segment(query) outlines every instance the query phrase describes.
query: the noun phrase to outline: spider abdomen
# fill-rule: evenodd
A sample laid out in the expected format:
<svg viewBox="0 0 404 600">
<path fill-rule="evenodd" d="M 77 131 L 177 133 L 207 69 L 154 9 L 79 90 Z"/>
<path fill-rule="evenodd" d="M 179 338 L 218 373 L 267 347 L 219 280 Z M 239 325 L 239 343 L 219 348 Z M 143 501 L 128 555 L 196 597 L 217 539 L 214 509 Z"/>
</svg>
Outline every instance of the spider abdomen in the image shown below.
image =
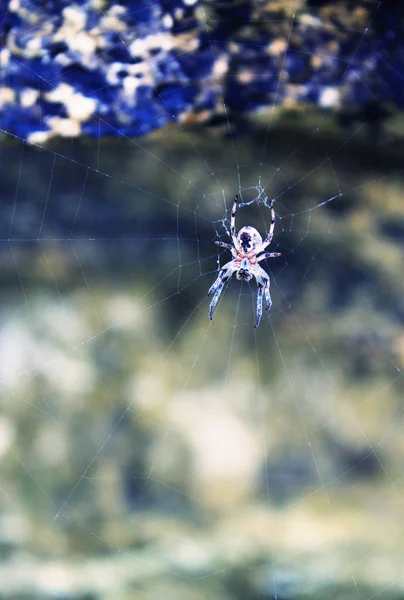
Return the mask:
<svg viewBox="0 0 404 600">
<path fill-rule="evenodd" d="M 238 241 L 244 252 L 250 252 L 262 244 L 262 237 L 254 227 L 250 226 L 244 226 L 240 231 L 238 235 Z"/>
</svg>

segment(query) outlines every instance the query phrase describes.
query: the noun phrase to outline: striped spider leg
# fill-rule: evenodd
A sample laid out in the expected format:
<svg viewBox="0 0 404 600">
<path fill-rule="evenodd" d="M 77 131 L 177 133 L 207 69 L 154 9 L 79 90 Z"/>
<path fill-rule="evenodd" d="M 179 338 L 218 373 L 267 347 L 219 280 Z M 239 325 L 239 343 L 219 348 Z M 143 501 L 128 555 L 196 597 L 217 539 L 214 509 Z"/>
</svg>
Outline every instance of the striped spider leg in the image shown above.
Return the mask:
<svg viewBox="0 0 404 600">
<path fill-rule="evenodd" d="M 209 290 L 207 295 L 210 296 L 214 292 L 215 292 L 210 305 L 209 312 L 209 319 L 212 320 L 213 316 L 213 312 L 215 308 L 223 289 L 225 283 L 232 275 L 234 271 L 233 261 L 230 261 L 222 267 L 217 278 L 212 285 Z"/>
</svg>

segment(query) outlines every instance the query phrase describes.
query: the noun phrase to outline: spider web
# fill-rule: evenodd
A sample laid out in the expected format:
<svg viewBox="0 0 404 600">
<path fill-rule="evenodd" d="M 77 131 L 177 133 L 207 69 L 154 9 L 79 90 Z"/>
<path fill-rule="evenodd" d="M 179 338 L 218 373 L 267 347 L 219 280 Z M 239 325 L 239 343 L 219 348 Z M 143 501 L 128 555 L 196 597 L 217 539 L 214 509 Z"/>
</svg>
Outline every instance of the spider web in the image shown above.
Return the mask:
<svg viewBox="0 0 404 600">
<path fill-rule="evenodd" d="M 403 594 L 401 520 L 403 516 L 402 469 L 402 361 L 403 355 L 401 274 L 402 211 L 399 198 L 403 160 L 393 145 L 370 138 L 366 122 L 330 136 L 327 115 L 319 115 L 311 126 L 300 131 L 295 122 L 269 120 L 266 128 L 236 136 L 229 121 L 221 134 L 201 135 L 178 126 L 142 139 L 59 140 L 42 149 L 6 133 L 2 146 L 1 266 L 3 303 L 0 355 L 3 414 L 0 420 L 3 474 L 1 486 L 3 563 L 1 567 L 0 592 L 3 598 L 200 598 L 235 599 L 327 597 L 396 598 Z M 240 195 L 236 226 L 253 225 L 264 236 L 269 226 L 272 200 L 277 217 L 271 250 L 284 256 L 261 263 L 270 276 L 273 305 L 254 331 L 256 285 L 230 280 L 210 322 L 206 293 L 230 253 L 212 244 L 216 240 L 229 241 L 230 213 L 235 193 Z M 344 77 L 352 71 L 355 55 L 347 56 Z M 294 15 L 286 21 L 293 33 Z M 366 28 L 359 44 L 366 44 Z"/>
</svg>

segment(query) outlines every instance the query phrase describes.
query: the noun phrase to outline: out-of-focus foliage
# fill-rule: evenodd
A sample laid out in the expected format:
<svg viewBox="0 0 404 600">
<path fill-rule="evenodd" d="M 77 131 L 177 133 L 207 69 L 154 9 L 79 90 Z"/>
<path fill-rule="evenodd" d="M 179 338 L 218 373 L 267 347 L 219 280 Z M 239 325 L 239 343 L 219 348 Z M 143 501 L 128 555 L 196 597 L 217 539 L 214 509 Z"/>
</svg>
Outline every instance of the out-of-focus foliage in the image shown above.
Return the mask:
<svg viewBox="0 0 404 600">
<path fill-rule="evenodd" d="M 206 295 L 217 269 L 217 250 L 211 243 L 222 230 L 219 222 L 237 189 L 233 142 L 192 140 L 209 161 L 224 187 L 227 204 L 219 203 L 218 181 L 206 177 L 206 165 L 170 138 L 169 148 L 159 139 L 145 141 L 142 148 L 122 143 L 55 145 L 47 152 L 28 147 L 21 161 L 21 143 L 3 145 L 1 284 L 0 378 L 2 387 L 1 448 L 1 542 L 0 591 L 6 598 L 183 599 L 252 600 L 278 598 L 368 598 L 384 589 L 383 598 L 401 598 L 403 540 L 402 469 L 402 366 L 404 360 L 402 250 L 404 223 L 401 195 L 400 148 L 361 140 L 339 155 L 340 140 L 317 136 L 315 140 L 274 128 L 263 174 L 278 215 L 274 243 L 285 255 L 270 264 L 274 308 L 253 333 L 254 287 L 231 283 L 212 323 L 208 324 Z M 257 183 L 255 148 L 263 149 L 262 138 L 238 143 L 238 163 L 254 165 L 243 173 L 246 188 Z M 254 205 L 240 209 L 240 223 L 256 219 L 262 232 L 270 213 L 254 213 Z M 342 194 L 320 207 L 321 201 Z"/>
</svg>

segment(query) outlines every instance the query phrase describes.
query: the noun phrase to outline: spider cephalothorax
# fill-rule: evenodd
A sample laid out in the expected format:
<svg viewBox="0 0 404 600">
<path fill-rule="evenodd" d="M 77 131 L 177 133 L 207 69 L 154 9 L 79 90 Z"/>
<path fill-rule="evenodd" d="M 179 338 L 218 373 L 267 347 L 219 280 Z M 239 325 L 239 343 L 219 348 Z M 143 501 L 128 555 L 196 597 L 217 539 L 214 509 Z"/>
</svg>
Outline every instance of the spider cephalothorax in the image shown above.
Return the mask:
<svg viewBox="0 0 404 600">
<path fill-rule="evenodd" d="M 214 292 L 209 311 L 209 318 L 212 319 L 214 309 L 217 303 L 226 281 L 235 273 L 238 280 L 249 281 L 255 276 L 258 286 L 255 328 L 259 325 L 262 314 L 262 301 L 264 292 L 266 301 L 266 308 L 269 309 L 272 303 L 270 292 L 270 280 L 268 275 L 257 263 L 267 258 L 282 256 L 281 253 L 274 253 L 264 252 L 265 248 L 272 242 L 275 224 L 275 213 L 273 207 L 273 200 L 270 206 L 271 210 L 271 224 L 267 235 L 264 241 L 256 229 L 251 226 L 245 226 L 238 233 L 235 224 L 235 220 L 238 201 L 238 195 L 236 195 L 231 212 L 231 236 L 233 245 L 217 241 L 215 243 L 231 251 L 234 258 L 222 267 L 217 278 L 208 291 L 208 296 Z"/>
<path fill-rule="evenodd" d="M 239 280 L 249 281 L 253 278 L 253 274 L 250 269 L 251 264 L 248 258 L 243 258 L 240 263 L 240 264 L 235 272 L 236 272 L 236 278 Z"/>
</svg>

